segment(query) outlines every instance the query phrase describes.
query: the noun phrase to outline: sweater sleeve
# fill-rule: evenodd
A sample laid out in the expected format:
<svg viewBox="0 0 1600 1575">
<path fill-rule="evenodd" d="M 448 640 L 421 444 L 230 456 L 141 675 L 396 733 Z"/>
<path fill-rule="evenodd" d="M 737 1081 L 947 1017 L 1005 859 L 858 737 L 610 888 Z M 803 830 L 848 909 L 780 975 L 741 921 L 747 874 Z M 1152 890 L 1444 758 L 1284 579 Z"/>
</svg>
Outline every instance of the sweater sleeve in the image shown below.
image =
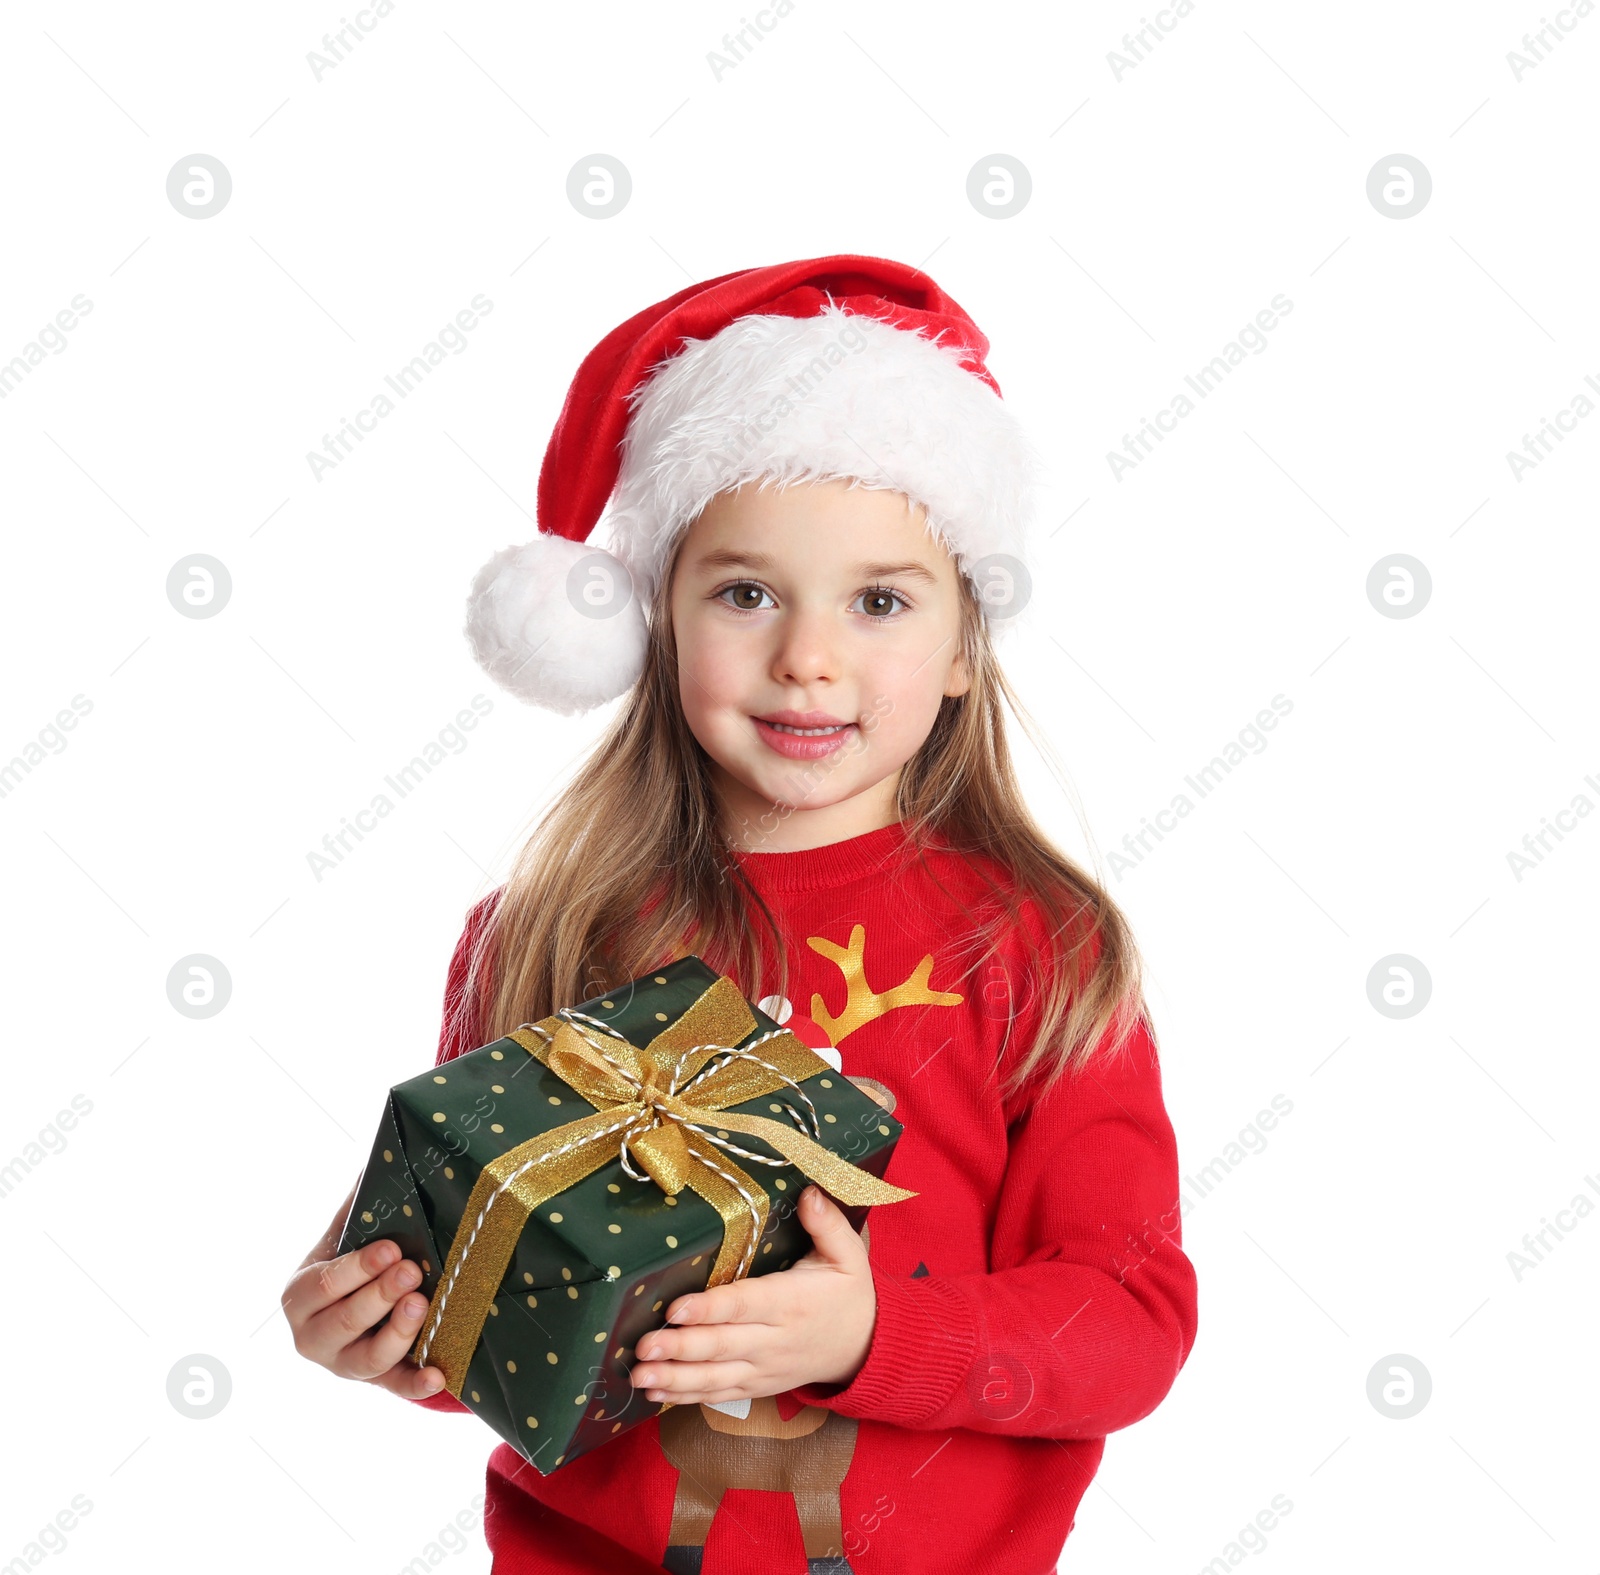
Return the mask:
<svg viewBox="0 0 1600 1575">
<path fill-rule="evenodd" d="M 866 1362 L 848 1385 L 797 1387 L 795 1398 L 847 1415 L 918 1429 L 962 1428 L 1018 1436 L 1087 1440 L 1128 1426 L 1155 1410 L 1187 1358 L 1197 1327 L 1196 1279 L 1182 1246 L 1175 1136 L 1163 1103 L 1156 1048 L 1143 1021 L 1115 1059 L 1097 1055 L 1085 1070 L 1025 1104 L 1010 1127 L 1008 1159 L 991 1232 L 989 1273 L 905 1278 L 872 1264 L 878 1311 Z"/>
<path fill-rule="evenodd" d="M 498 890 L 479 902 L 470 910 L 448 966 L 436 1066 L 480 1045 L 477 1001 L 468 995 L 467 984 L 471 955 L 500 895 Z M 470 1409 L 445 1389 L 433 1395 L 410 1402 L 429 1410 L 470 1413 Z"/>
</svg>

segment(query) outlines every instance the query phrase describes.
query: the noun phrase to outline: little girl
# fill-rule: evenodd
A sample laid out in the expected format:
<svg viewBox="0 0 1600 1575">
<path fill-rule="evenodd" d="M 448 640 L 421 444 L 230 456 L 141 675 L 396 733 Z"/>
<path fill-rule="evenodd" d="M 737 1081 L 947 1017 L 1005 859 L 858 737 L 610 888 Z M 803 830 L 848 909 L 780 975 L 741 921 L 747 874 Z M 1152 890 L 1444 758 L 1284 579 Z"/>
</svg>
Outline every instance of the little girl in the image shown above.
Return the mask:
<svg viewBox="0 0 1600 1575">
<path fill-rule="evenodd" d="M 1195 1275 L 1181 1248 L 1176 1151 L 1130 931 L 1107 892 L 1046 839 L 1023 804 L 1007 748 L 993 635 L 1022 584 L 1034 457 L 983 363 L 989 344 L 967 314 L 920 271 L 878 258 L 838 256 L 730 273 L 646 309 L 604 338 L 580 367 L 542 464 L 537 540 L 496 554 L 474 583 L 466 629 L 479 662 L 521 699 L 572 714 L 630 692 L 594 754 L 544 819 L 504 884 L 472 909 L 450 965 L 438 1064 L 693 951 L 905 1124 L 886 1178 L 917 1196 L 874 1211 L 858 1237 L 828 1194 L 807 1186 L 799 1207 L 813 1250 L 793 1266 L 677 1298 L 633 1353 L 632 1379 L 663 1411 L 559 1469 L 502 1442 L 488 1460 L 486 1534 L 497 1572 L 898 1572 L 1052 1572 L 1109 1434 L 1150 1414 L 1187 1358 L 1197 1329 Z M 433 1409 L 459 1411 L 438 1370 L 406 1361 L 426 1307 L 419 1266 L 386 1241 L 333 1259 L 344 1208 L 286 1288 L 285 1307 L 302 1355 Z M 611 553 L 587 544 L 608 502 Z"/>
</svg>

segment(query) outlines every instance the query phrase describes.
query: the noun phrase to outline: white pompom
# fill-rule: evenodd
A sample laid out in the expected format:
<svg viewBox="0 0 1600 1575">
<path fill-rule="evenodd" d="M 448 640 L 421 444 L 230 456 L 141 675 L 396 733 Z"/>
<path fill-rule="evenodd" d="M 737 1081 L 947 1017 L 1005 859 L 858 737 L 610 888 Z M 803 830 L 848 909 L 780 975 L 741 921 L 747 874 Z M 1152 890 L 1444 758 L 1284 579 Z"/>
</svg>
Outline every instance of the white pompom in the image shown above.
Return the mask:
<svg viewBox="0 0 1600 1575">
<path fill-rule="evenodd" d="M 634 683 L 642 670 L 649 636 L 643 610 L 626 567 L 616 558 L 595 546 L 540 532 L 532 542 L 499 550 L 476 574 L 469 597 L 465 630 L 476 660 L 498 684 L 526 703 L 567 715 L 588 711 L 620 695 Z"/>
</svg>

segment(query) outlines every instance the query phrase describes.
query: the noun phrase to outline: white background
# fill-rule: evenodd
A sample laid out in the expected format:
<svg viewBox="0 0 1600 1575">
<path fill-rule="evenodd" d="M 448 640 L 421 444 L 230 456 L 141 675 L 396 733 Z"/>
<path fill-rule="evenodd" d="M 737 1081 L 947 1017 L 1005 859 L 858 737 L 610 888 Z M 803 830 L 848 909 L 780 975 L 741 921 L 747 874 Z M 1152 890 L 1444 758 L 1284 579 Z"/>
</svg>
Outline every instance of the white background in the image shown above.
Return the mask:
<svg viewBox="0 0 1600 1575">
<path fill-rule="evenodd" d="M 446 960 L 463 918 L 614 709 L 565 720 L 520 706 L 476 669 L 459 629 L 470 576 L 496 548 L 529 538 L 542 449 L 580 357 L 622 318 L 698 279 L 778 260 L 860 251 L 924 266 L 989 333 L 992 371 L 1048 460 L 1032 627 L 1005 646 L 1009 673 L 1065 766 L 1087 821 L 1018 734 L 1036 810 L 1065 848 L 1100 864 L 1142 943 L 1184 1174 L 1196 1178 L 1280 1094 L 1293 1111 L 1188 1210 L 1183 1239 L 1200 1275 L 1199 1341 L 1166 1402 L 1109 1443 L 1061 1567 L 1168 1575 L 1203 1568 L 1280 1493 L 1293 1503 L 1254 1556 L 1291 1570 L 1593 1571 L 1598 1217 L 1584 1217 L 1518 1280 L 1506 1255 L 1600 1177 L 1592 990 L 1599 824 L 1588 816 L 1517 880 L 1506 855 L 1600 777 L 1593 702 L 1597 417 L 1519 480 L 1505 455 L 1598 379 L 1593 148 L 1600 17 L 1565 12 L 1564 42 L 1519 80 L 1507 59 L 1541 9 L 1479 4 L 1295 8 L 1202 0 L 1120 81 L 1107 58 L 1142 15 L 1135 7 L 798 5 L 720 81 L 706 59 L 748 7 L 445 5 L 403 0 L 321 81 L 308 63 L 338 6 L 7 6 L 1 361 L 83 293 L 93 309 L 0 403 L 5 671 L 0 761 L 22 752 L 78 694 L 93 710 L 0 800 L 10 1021 L 0 1163 L 22 1154 L 75 1095 L 93 1110 L 5 1195 L 8 1459 L 0 1562 L 80 1493 L 94 1505 L 49 1566 L 108 1569 L 139 1548 L 169 1570 L 398 1570 L 479 1493 L 491 1432 L 334 1379 L 295 1356 L 276 1298 L 359 1170 L 385 1088 L 432 1061 Z M 305 457 L 480 292 L 494 307 L 451 358 L 334 472 L 315 480 Z M 494 706 L 468 743 L 320 882 L 306 857 L 478 693 Z M 1117 480 L 1105 457 L 1279 293 L 1294 309 L 1147 461 Z M 1106 861 L 1277 694 L 1293 711 L 1194 813 L 1120 872 Z M 192 952 L 221 958 L 233 979 L 226 1010 L 195 1022 L 168 1005 L 167 973 Z M 200 552 L 228 566 L 233 597 L 216 618 L 179 617 L 164 589 L 173 566 Z M 567 201 L 567 172 L 595 152 L 623 161 L 634 195 L 617 217 L 595 221 Z M 969 170 L 999 152 L 1028 168 L 1033 195 L 1012 218 L 986 217 L 966 197 Z M 194 1352 L 227 1368 L 232 1400 L 205 1422 L 168 1404 L 168 1370 Z M 203 221 L 168 202 L 167 172 L 196 152 L 228 167 L 232 199 Z M 1396 220 L 1368 201 L 1368 171 L 1400 152 L 1432 173 L 1428 206 Z M 1397 1354 L 1432 1375 L 1429 1404 L 1398 1421 L 1368 1401 L 1368 1373 Z M 1369 974 L 1396 953 L 1427 969 L 1427 1007 L 1397 1020 L 1370 1004 Z M 1383 616 L 1366 583 L 1396 553 L 1427 567 L 1432 597 L 1413 617 Z M 487 1570 L 480 1532 L 447 1568 Z"/>
</svg>

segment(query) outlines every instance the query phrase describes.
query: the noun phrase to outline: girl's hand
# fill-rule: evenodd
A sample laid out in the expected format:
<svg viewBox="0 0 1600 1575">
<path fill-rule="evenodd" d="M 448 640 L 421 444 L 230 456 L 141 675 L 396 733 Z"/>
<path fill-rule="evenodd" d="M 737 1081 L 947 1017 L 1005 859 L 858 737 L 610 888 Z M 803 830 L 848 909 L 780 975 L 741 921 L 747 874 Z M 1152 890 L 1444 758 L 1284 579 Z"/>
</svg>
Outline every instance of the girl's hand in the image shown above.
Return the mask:
<svg viewBox="0 0 1600 1575">
<path fill-rule="evenodd" d="M 682 1404 L 770 1396 L 805 1384 L 848 1383 L 864 1365 L 876 1320 L 876 1294 L 866 1247 L 833 1199 L 813 1184 L 800 1194 L 800 1218 L 813 1239 L 813 1251 L 788 1270 L 742 1279 L 676 1300 L 667 1310 L 670 1327 L 646 1334 L 635 1349 L 643 1363 L 630 1373 L 633 1387 L 646 1389 L 648 1398 Z"/>
<path fill-rule="evenodd" d="M 331 1257 L 355 1191 L 355 1186 L 318 1244 L 312 1248 L 284 1289 L 282 1303 L 298 1353 L 339 1376 L 369 1382 L 407 1399 L 422 1399 L 444 1388 L 444 1374 L 436 1367 L 417 1368 L 405 1360 L 429 1303 L 412 1289 L 423 1279 L 418 1264 L 401 1258 L 401 1249 L 391 1241 L 378 1241 L 339 1257 Z M 390 1319 L 381 1330 L 369 1332 L 387 1313 Z"/>
</svg>

